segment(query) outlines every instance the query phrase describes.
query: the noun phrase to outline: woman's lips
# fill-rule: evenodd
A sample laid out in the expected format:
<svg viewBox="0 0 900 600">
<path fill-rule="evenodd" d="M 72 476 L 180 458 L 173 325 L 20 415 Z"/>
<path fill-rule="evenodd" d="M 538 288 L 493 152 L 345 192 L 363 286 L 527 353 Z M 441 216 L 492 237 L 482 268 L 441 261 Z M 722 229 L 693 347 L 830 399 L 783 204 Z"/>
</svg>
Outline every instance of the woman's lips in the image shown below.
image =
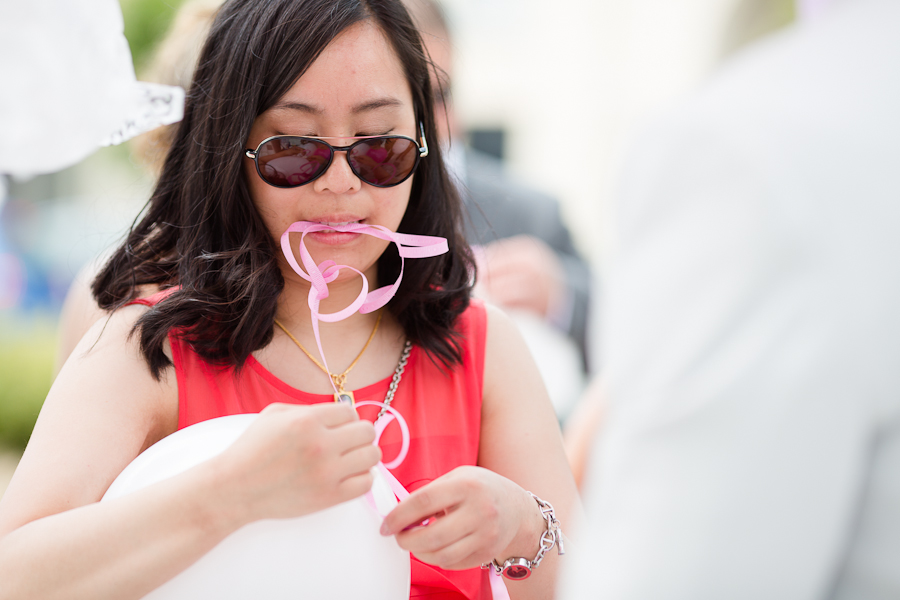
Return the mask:
<svg viewBox="0 0 900 600">
<path fill-rule="evenodd" d="M 318 243 L 325 245 L 339 245 L 351 242 L 364 234 L 351 232 L 342 232 L 330 230 L 308 232 L 306 237 Z M 333 226 L 341 226 L 356 223 L 360 223 L 363 221 L 358 219 L 354 220 L 344 219 L 332 218 L 313 221 L 324 225 Z"/>
<path fill-rule="evenodd" d="M 325 231 L 320 231 L 307 233 L 306 238 L 325 245 L 339 245 L 348 243 L 356 239 L 362 235 L 361 233 L 342 232 L 327 230 Z"/>
</svg>

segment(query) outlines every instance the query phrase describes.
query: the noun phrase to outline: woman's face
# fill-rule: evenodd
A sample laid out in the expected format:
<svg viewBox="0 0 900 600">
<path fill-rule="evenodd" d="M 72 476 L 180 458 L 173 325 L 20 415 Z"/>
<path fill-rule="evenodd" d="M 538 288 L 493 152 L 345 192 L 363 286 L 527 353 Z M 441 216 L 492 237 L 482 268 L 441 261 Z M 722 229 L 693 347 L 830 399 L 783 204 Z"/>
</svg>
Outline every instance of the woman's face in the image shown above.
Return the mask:
<svg viewBox="0 0 900 600">
<path fill-rule="evenodd" d="M 274 135 L 288 135 L 332 137 L 396 134 L 418 139 L 412 95 L 400 61 L 380 29 L 366 21 L 348 28 L 332 41 L 301 78 L 275 105 L 257 118 L 252 126 L 246 148 L 256 148 L 263 139 Z M 324 174 L 303 186 L 287 189 L 270 186 L 260 178 L 251 159 L 245 159 L 244 167 L 252 198 L 271 235 L 277 241 L 290 224 L 300 221 L 340 224 L 352 222 L 384 226 L 396 232 L 408 204 L 413 178 L 391 188 L 377 188 L 361 181 L 350 169 L 345 152 L 336 152 L 332 163 Z M 305 245 L 317 263 L 330 259 L 341 265 L 348 265 L 367 273 L 372 284 L 376 261 L 388 243 L 362 233 L 316 232 L 305 236 Z M 288 280 L 299 280 L 282 257 L 282 270 Z M 348 146 L 355 140 L 327 139 L 332 146 Z M 292 234 L 291 241 L 296 253 L 299 234 Z M 344 270 L 341 278 L 352 278 L 354 273 Z"/>
</svg>

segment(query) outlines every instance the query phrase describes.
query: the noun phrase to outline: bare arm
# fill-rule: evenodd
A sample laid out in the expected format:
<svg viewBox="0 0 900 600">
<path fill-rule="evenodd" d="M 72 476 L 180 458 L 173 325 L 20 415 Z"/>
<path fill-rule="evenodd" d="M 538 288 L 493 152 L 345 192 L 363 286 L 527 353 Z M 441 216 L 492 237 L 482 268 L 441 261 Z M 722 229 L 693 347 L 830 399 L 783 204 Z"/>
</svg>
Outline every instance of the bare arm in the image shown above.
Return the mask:
<svg viewBox="0 0 900 600">
<path fill-rule="evenodd" d="M 565 457 L 557 421 L 539 374 L 515 326 L 501 311 L 491 308 L 489 312 L 479 467 L 460 467 L 417 491 L 386 518 L 387 530 L 395 532 L 430 515 L 446 511 L 447 515 L 428 526 L 397 533 L 398 542 L 422 560 L 449 569 L 471 568 L 494 559 L 501 562 L 511 557 L 535 558 L 545 523 L 534 500 L 526 491 L 531 491 L 553 505 L 563 526 L 572 521 L 570 515 L 577 510 L 577 491 Z M 553 548 L 528 580 L 507 584 L 513 600 L 545 599 L 553 597 L 559 558 Z"/>
<path fill-rule="evenodd" d="M 0 598 L 139 598 L 190 565 L 232 531 L 255 519 L 304 515 L 363 493 L 372 482 L 367 470 L 377 462 L 380 452 L 370 444 L 375 435 L 370 424 L 357 420 L 352 410 L 341 406 L 308 407 L 272 405 L 227 452 L 176 477 L 114 501 L 97 503 L 113 480 L 139 452 L 176 429 L 177 395 L 174 373 L 167 371 L 161 381 L 154 380 L 127 333 L 143 307 L 129 307 L 94 325 L 64 367 L 49 394 L 24 457 L 0 505 Z"/>
<path fill-rule="evenodd" d="M 580 509 L 576 487 L 563 449 L 562 438 L 554 411 L 536 366 L 514 324 L 498 309 L 490 309 L 485 371 L 485 393 L 479 465 L 512 480 L 519 487 L 517 505 L 521 508 L 516 535 L 509 545 L 494 556 L 499 562 L 516 555 L 532 559 L 537 551 L 539 538 L 545 527 L 534 500 L 524 490 L 530 491 L 552 504 L 564 530 L 572 531 L 573 517 Z M 559 559 L 556 549 L 552 549 L 527 581 L 506 583 L 513 600 L 553 598 Z"/>
</svg>

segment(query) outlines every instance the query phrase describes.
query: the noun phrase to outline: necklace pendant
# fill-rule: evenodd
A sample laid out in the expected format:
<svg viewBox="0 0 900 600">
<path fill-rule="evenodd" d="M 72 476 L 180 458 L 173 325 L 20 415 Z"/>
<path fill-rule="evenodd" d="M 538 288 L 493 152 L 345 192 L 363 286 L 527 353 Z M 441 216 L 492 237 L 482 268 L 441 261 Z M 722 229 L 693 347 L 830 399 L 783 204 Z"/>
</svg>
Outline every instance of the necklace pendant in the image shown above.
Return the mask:
<svg viewBox="0 0 900 600">
<path fill-rule="evenodd" d="M 349 403 L 351 406 L 355 406 L 355 399 L 354 395 L 352 391 L 348 391 L 340 390 L 339 392 L 334 394 L 334 401 L 337 403 Z"/>
</svg>

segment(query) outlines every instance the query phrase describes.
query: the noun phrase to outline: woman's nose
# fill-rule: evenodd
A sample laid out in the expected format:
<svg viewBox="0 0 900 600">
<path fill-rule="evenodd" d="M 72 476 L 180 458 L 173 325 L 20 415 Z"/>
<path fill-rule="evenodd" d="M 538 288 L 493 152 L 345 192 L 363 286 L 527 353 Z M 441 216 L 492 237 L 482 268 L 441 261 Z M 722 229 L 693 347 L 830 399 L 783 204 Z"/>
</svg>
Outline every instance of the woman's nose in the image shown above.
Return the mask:
<svg viewBox="0 0 900 600">
<path fill-rule="evenodd" d="M 348 160 L 347 151 L 335 151 L 334 158 L 325 173 L 313 182 L 314 188 L 319 192 L 323 192 L 327 191 L 340 194 L 359 190 L 361 186 L 361 181 L 351 169 Z"/>
</svg>

